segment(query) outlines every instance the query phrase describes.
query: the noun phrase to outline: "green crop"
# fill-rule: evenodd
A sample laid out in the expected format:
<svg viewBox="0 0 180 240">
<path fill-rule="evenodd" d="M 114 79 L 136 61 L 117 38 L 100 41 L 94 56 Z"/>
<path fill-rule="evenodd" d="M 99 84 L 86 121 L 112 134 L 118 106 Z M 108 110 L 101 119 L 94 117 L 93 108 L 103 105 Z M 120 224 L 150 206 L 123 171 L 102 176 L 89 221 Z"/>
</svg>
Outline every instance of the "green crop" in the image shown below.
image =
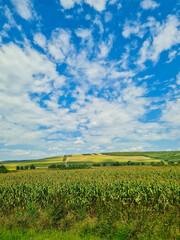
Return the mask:
<svg viewBox="0 0 180 240">
<path fill-rule="evenodd" d="M 125 166 L 123 167 L 112 167 L 88 169 L 76 170 L 33 170 L 22 171 L 0 175 L 0 212 L 1 216 L 0 225 L 7 225 L 18 224 L 26 228 L 31 227 L 32 222 L 40 225 L 44 228 L 51 227 L 66 230 L 78 222 L 83 221 L 88 218 L 95 219 L 95 223 L 103 229 L 102 221 L 107 221 L 106 228 L 110 223 L 111 229 L 117 228 L 116 223 L 125 221 L 130 222 L 134 219 L 150 218 L 155 213 L 162 216 L 173 211 L 174 216 L 178 216 L 180 190 L 179 185 L 179 180 L 180 174 L 179 167 L 162 167 L 140 166 Z M 108 237 L 112 240 L 112 235 Z"/>
</svg>

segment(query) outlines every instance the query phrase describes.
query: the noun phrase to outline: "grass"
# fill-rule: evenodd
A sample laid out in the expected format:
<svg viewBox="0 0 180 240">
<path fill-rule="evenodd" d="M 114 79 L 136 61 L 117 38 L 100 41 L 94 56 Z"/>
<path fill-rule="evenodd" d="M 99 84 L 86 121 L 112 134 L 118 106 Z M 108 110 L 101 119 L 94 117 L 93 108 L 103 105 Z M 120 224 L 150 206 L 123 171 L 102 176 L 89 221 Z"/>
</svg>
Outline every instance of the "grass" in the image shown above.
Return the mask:
<svg viewBox="0 0 180 240">
<path fill-rule="evenodd" d="M 100 240 L 101 238 L 88 235 L 88 237 L 84 236 L 85 237 L 80 236 L 79 230 L 78 229 L 74 229 L 66 232 L 61 232 L 57 230 L 46 230 L 40 231 L 40 232 L 33 229 L 29 230 L 17 229 L 12 229 L 10 230 L 6 228 L 0 228 L 0 239 L 3 240 Z M 103 240 L 102 238 L 101 239 L 102 240 Z"/>
</svg>

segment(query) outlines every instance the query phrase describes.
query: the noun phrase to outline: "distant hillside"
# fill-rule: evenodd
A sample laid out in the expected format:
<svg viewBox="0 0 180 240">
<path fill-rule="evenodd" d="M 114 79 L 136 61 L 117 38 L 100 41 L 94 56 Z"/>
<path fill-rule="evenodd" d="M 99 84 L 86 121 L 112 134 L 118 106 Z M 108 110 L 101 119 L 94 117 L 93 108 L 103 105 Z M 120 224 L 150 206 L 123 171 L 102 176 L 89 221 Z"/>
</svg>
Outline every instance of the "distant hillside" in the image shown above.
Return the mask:
<svg viewBox="0 0 180 240">
<path fill-rule="evenodd" d="M 114 162 L 118 162 L 123 163 L 127 162 L 140 163 L 147 163 L 164 161 L 167 162 L 180 162 L 180 151 L 151 151 L 147 152 L 114 152 L 98 154 L 99 153 L 74 155 L 59 156 L 49 157 L 41 159 L 32 160 L 10 161 L 5 161 L 0 163 L 4 165 L 9 169 L 11 170 L 15 170 L 17 166 L 23 166 L 23 167 L 32 165 L 33 164 L 38 168 L 48 168 L 49 165 L 54 164 L 65 164 L 71 166 L 82 164 L 92 165 L 95 163 L 106 163 L 106 165 L 110 165 Z"/>
<path fill-rule="evenodd" d="M 178 161 L 179 163 L 180 159 L 180 151 L 149 151 L 147 152 L 115 152 L 107 153 L 103 153 L 104 155 L 113 156 L 144 156 L 149 157 L 154 159 L 158 159 L 166 161 Z"/>
</svg>

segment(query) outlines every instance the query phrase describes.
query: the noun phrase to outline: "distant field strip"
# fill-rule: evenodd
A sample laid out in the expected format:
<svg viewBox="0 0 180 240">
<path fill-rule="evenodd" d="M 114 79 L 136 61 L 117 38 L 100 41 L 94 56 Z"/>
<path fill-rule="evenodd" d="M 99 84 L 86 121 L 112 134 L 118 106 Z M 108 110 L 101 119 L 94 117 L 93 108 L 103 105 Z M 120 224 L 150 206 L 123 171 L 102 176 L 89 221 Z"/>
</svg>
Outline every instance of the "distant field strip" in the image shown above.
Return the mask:
<svg viewBox="0 0 180 240">
<path fill-rule="evenodd" d="M 121 162 L 134 161 L 138 162 L 145 161 L 152 161 L 153 159 L 149 157 L 141 156 L 109 156 L 100 154 L 96 155 L 93 154 L 91 155 L 72 155 L 72 157 L 68 157 L 67 162 L 93 162 L 97 163 L 104 162 L 112 162 L 116 161 Z"/>
</svg>

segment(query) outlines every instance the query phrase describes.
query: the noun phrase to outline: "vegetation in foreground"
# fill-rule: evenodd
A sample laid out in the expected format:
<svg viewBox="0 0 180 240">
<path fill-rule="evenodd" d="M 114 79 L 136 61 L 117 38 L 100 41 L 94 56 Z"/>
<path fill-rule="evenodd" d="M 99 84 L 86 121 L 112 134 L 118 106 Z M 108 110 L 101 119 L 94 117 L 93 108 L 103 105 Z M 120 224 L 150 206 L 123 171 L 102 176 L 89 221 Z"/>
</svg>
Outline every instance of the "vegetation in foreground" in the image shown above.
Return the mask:
<svg viewBox="0 0 180 240">
<path fill-rule="evenodd" d="M 64 170 L 30 170 L 4 174 L 0 174 L 0 239 L 6 240 L 17 239 L 73 239 L 92 239 L 158 239 L 179 239 L 179 186 L 180 166 L 157 167 L 147 166 L 123 166 L 121 167 L 112 167 L 84 169 L 78 169 L 70 171 Z"/>
</svg>

